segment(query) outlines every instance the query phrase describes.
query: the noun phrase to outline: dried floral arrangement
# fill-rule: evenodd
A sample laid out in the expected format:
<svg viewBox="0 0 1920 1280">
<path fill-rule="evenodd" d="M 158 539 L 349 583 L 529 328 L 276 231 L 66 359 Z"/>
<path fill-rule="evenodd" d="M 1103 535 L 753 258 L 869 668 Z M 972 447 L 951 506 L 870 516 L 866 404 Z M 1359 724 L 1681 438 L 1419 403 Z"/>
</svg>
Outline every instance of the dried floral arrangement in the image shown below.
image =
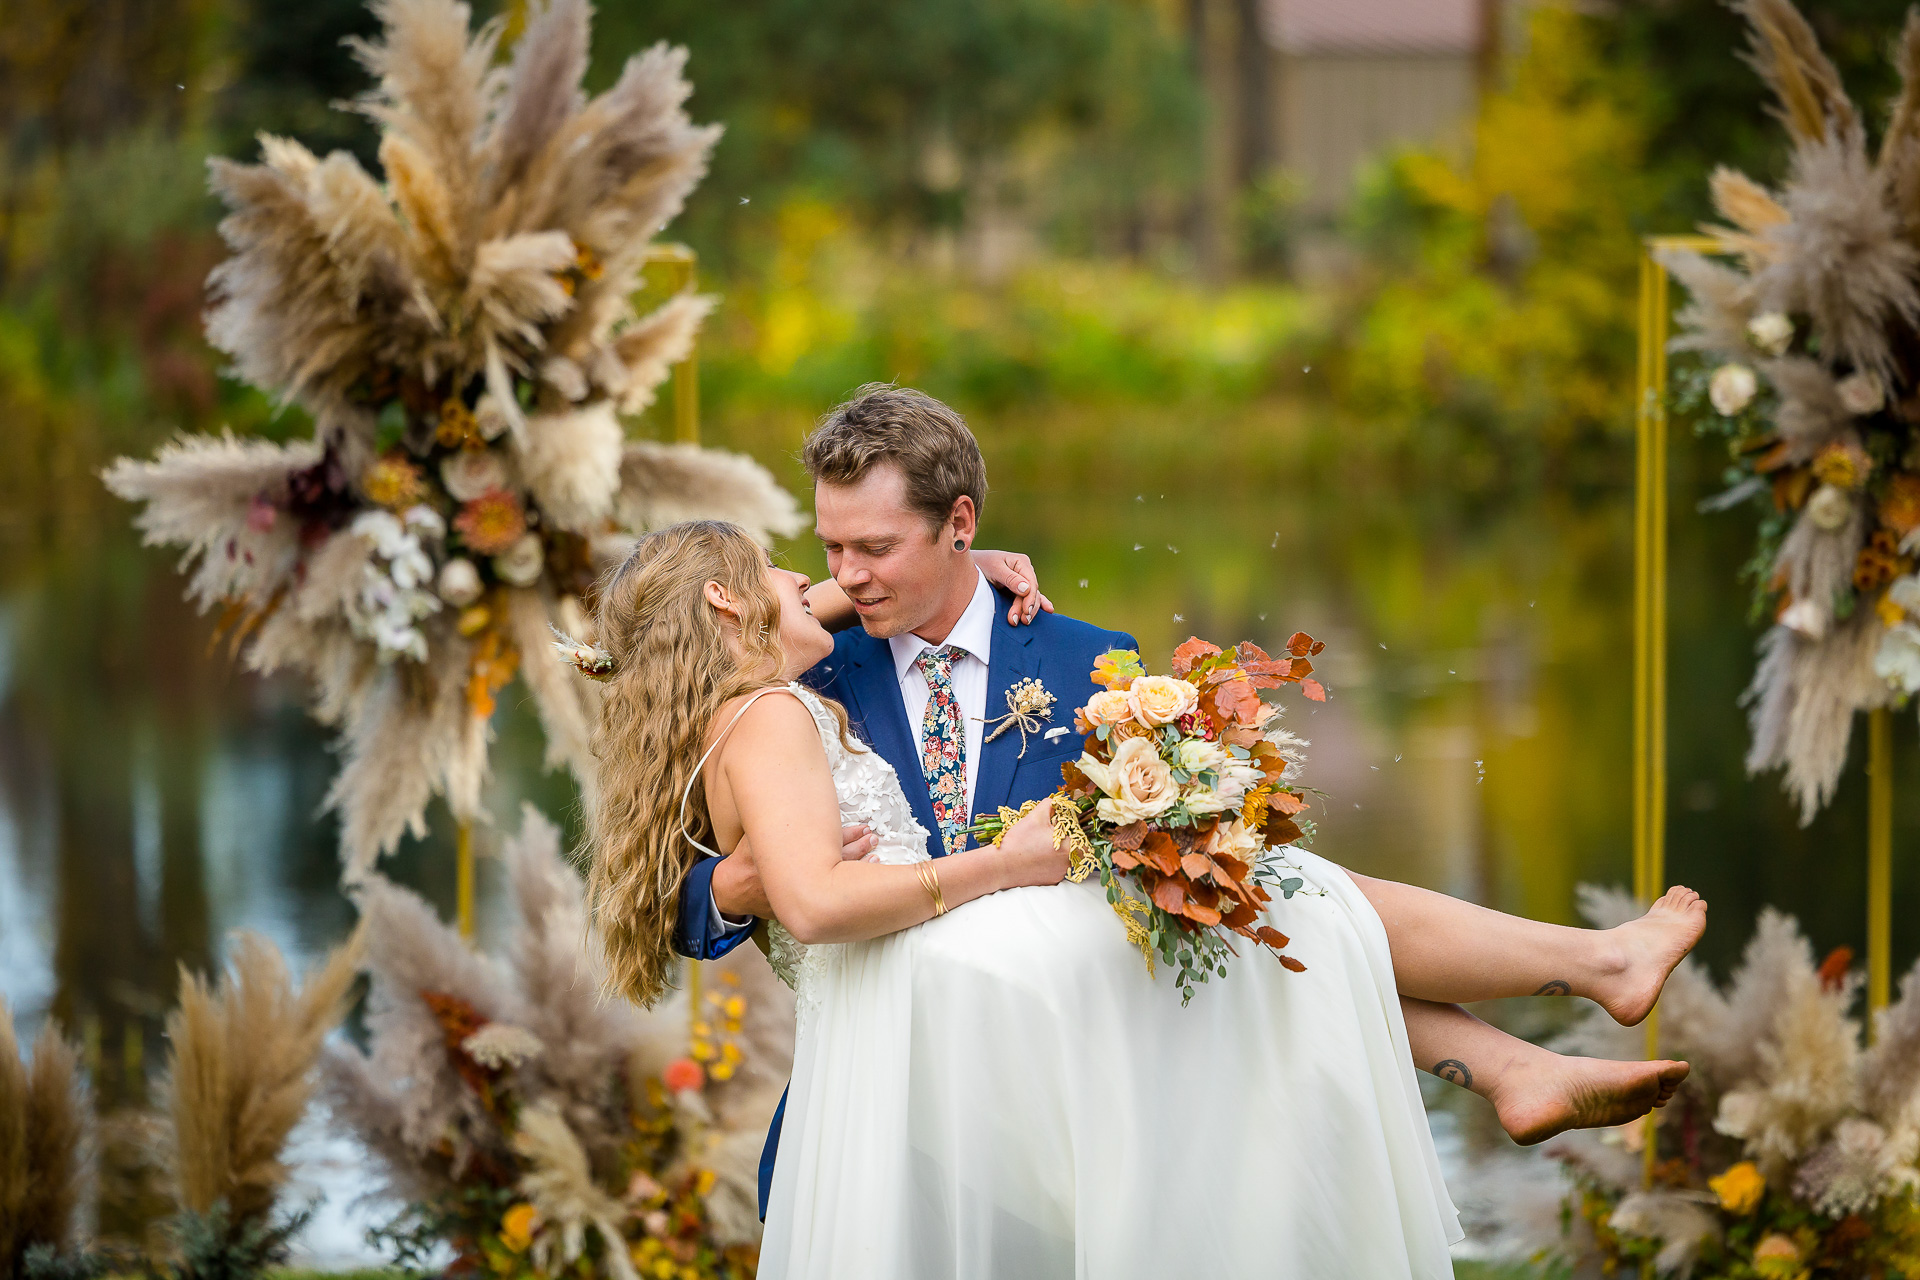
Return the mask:
<svg viewBox="0 0 1920 1280">
<path fill-rule="evenodd" d="M 1789 173 L 1776 192 L 1726 167 L 1710 178 L 1714 205 L 1729 226 L 1704 227 L 1738 258 L 1737 268 L 1688 252 L 1667 252 L 1661 260 L 1691 292 L 1675 348 L 1702 353 L 1701 366 L 1680 372 L 1675 406 L 1728 441 L 1732 459 L 1726 490 L 1709 507 L 1756 506 L 1760 538 L 1748 570 L 1756 586 L 1756 614 L 1773 617 L 1747 697 L 1751 721 L 1750 771 L 1784 768 L 1786 785 L 1808 822 L 1831 797 L 1844 764 L 1855 711 L 1889 706 L 1920 687 L 1920 288 L 1920 13 L 1911 14 L 1894 54 L 1904 83 L 1877 154 L 1869 157 L 1864 123 L 1802 15 L 1786 0 L 1735 0 L 1751 29 L 1751 60 L 1773 90 L 1791 142 Z"/>
<path fill-rule="evenodd" d="M 471 31 L 468 6 L 451 0 L 374 0 L 384 34 L 355 48 L 377 85 L 356 105 L 381 126 L 381 184 L 344 151 L 320 159 L 290 140 L 262 135 L 262 163 L 211 162 L 212 185 L 231 210 L 221 230 L 233 254 L 211 274 L 207 333 L 241 378 L 310 414 L 313 438 L 286 444 L 212 436 L 181 437 L 150 461 L 120 460 L 104 474 L 113 493 L 146 505 L 138 520 L 148 542 L 182 546 L 193 600 L 214 609 L 253 670 L 294 669 L 314 682 L 316 716 L 342 731 L 346 759 L 328 799 L 341 813 L 349 878 L 422 826 L 425 805 L 440 793 L 460 821 L 479 820 L 495 694 L 519 671 L 547 735 L 549 765 L 567 764 L 589 788 L 593 689 L 550 662 L 519 659 L 543 650 L 551 623 L 581 635 L 591 629 L 582 602 L 603 566 L 623 555 L 635 532 L 695 516 L 731 519 L 763 539 L 797 529 L 796 505 L 760 466 L 737 455 L 626 439 L 620 417 L 647 407 L 672 364 L 686 356 L 712 299 L 684 292 L 642 317 L 633 304 L 651 242 L 702 176 L 719 129 L 689 122 L 683 52 L 658 46 L 632 58 L 607 93 L 584 96 L 590 9 L 585 0 L 536 5 L 507 65 L 497 66 L 498 20 Z"/>
<path fill-rule="evenodd" d="M 1516 1254 L 1555 1255 L 1579 1276 L 1628 1275 L 1650 1260 L 1656 1273 L 1705 1280 L 1920 1275 L 1920 965 L 1903 982 L 1899 1001 L 1878 1015 L 1872 1047 L 1862 1048 L 1860 1022 L 1847 1014 L 1861 985 L 1845 947 L 1819 962 L 1789 916 L 1765 910 L 1737 970 L 1721 988 L 1690 958 L 1670 977 L 1661 1002 L 1662 1052 L 1690 1061 L 1694 1070 L 1653 1131 L 1658 1145 L 1652 1188 L 1644 1187 L 1644 1123 L 1562 1135 L 1545 1149 L 1564 1164 L 1570 1185 L 1542 1176 L 1537 1157 L 1513 1157 L 1476 1170 L 1476 1198 L 1490 1206 L 1492 1231 Z M 1559 1051 L 1627 1060 L 1640 1055 L 1639 1031 L 1621 1028 L 1596 1007 L 1553 1045 Z M 1628 895 L 1583 889 L 1583 914 L 1603 928 L 1639 914 Z"/>
<path fill-rule="evenodd" d="M 602 996 L 599 950 L 589 936 L 582 883 L 562 857 L 557 829 L 528 808 L 520 834 L 503 847 L 520 921 L 504 960 L 476 953 L 424 901 L 373 873 L 356 889 L 366 936 L 370 1052 L 336 1048 L 327 1059 L 331 1107 L 373 1155 L 387 1193 L 410 1206 L 382 1235 L 402 1265 L 418 1265 L 435 1245 L 449 1244 L 457 1257 L 449 1274 L 515 1277 L 604 1274 L 685 1279 L 751 1276 L 758 1250 L 757 1165 L 761 1144 L 791 1061 L 792 1007 L 756 951 L 707 968 L 720 976 L 693 1018 L 684 996 L 649 1012 Z"/>
</svg>

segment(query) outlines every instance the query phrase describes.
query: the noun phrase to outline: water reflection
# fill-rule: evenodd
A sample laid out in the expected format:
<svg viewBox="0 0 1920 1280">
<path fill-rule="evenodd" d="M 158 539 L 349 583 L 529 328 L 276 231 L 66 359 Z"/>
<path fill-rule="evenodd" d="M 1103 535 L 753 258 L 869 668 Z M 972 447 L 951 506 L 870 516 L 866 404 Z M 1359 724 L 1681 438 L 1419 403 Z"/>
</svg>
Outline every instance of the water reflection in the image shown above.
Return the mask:
<svg viewBox="0 0 1920 1280">
<path fill-rule="evenodd" d="M 1305 428 L 1291 419 L 1248 423 L 1245 452 L 1183 451 L 1195 434 L 1219 425 L 1139 417 L 1095 428 L 1016 419 L 979 424 L 995 475 L 982 540 L 1031 552 L 1061 609 L 1133 632 L 1157 664 L 1187 634 L 1276 645 L 1296 627 L 1327 640 L 1328 705 L 1292 704 L 1293 725 L 1313 741 L 1309 780 L 1326 792 L 1317 849 L 1362 871 L 1412 881 L 1546 919 L 1572 920 L 1575 883 L 1629 878 L 1630 494 L 1617 482 L 1583 489 L 1544 481 L 1521 496 L 1483 504 L 1330 461 L 1301 476 L 1286 460 Z M 258 929 L 302 965 L 346 934 L 353 914 L 337 887 L 333 820 L 316 815 L 336 761 L 291 684 L 249 676 L 207 645 L 210 623 L 182 604 L 170 554 L 137 548 L 122 511 L 103 504 L 86 543 L 0 573 L 0 988 L 29 1034 L 50 1013 L 81 1035 L 104 1105 L 142 1103 L 181 965 L 205 969 L 232 928 Z M 1703 955 L 1722 968 L 1734 958 L 1760 905 L 1773 902 L 1801 915 L 1817 948 L 1864 941 L 1864 787 L 1857 759 L 1831 811 L 1802 831 L 1771 780 L 1744 777 L 1745 726 L 1734 702 L 1749 672 L 1752 637 L 1734 570 L 1747 552 L 1742 522 L 1689 514 L 1717 463 L 1688 444 L 1675 463 L 1670 869 L 1715 904 Z M 526 799 L 578 831 L 571 784 L 541 770 L 536 723 L 510 689 L 500 714 L 489 807 L 508 824 Z M 1897 836 L 1895 967 L 1920 949 L 1920 805 L 1901 803 Z M 410 844 L 384 869 L 450 913 L 454 886 L 448 822 L 435 812 L 431 838 Z M 730 441 L 790 470 L 799 425 L 746 423 Z M 506 904 L 484 860 L 479 883 L 482 941 L 504 932 Z M 1907 718 L 1900 720 L 1900 796 L 1915 796 L 1920 767 Z M 795 567 L 822 572 L 818 550 L 803 539 L 786 552 Z"/>
</svg>

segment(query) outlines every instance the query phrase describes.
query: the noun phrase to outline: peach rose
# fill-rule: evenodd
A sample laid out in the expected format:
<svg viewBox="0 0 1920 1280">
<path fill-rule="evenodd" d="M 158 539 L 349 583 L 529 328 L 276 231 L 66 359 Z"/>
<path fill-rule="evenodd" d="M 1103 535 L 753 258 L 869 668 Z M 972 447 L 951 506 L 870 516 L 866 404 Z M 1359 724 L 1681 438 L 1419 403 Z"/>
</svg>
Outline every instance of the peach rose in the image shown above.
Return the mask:
<svg viewBox="0 0 1920 1280">
<path fill-rule="evenodd" d="M 1126 691 L 1103 690 L 1093 694 L 1082 713 L 1089 724 L 1095 726 L 1121 724 L 1132 718 L 1132 704 Z"/>
<path fill-rule="evenodd" d="M 1134 680 L 1127 693 L 1135 718 L 1148 725 L 1168 725 L 1197 708 L 1198 692 L 1188 681 L 1162 676 L 1146 676 Z"/>
<path fill-rule="evenodd" d="M 1159 816 L 1178 799 L 1179 789 L 1173 782 L 1171 768 L 1160 756 L 1153 742 L 1145 738 L 1128 738 L 1114 753 L 1112 762 L 1103 764 L 1084 754 L 1077 766 L 1106 796 L 1097 803 L 1097 813 L 1103 821 L 1120 825 Z"/>
</svg>

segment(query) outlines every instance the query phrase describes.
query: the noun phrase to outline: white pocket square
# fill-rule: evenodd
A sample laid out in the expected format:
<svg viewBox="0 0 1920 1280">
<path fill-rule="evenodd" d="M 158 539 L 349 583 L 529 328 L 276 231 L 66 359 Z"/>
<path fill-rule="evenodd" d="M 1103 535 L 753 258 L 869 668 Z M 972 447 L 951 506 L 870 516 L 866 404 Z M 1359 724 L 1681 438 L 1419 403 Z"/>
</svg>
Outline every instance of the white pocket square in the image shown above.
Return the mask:
<svg viewBox="0 0 1920 1280">
<path fill-rule="evenodd" d="M 1068 732 L 1068 727 L 1063 726 L 1047 730 L 1043 736 L 1045 740 L 1051 741 Z"/>
</svg>

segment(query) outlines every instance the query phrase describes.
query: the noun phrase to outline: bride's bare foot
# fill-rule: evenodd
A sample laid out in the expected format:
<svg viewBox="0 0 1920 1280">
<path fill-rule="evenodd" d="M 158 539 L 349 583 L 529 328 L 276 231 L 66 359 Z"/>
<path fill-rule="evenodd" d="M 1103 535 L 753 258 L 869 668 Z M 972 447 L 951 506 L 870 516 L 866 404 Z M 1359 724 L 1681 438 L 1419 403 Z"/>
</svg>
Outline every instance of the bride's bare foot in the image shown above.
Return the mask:
<svg viewBox="0 0 1920 1280">
<path fill-rule="evenodd" d="M 1596 979 L 1588 993 L 1622 1026 L 1634 1026 L 1647 1018 L 1670 973 L 1698 941 L 1706 925 L 1707 904 L 1696 892 L 1682 886 L 1671 887 L 1643 916 L 1606 932 L 1605 942 L 1618 948 L 1607 976 Z"/>
<path fill-rule="evenodd" d="M 1569 1129 L 1607 1127 L 1624 1124 L 1666 1104 L 1690 1070 L 1688 1063 L 1675 1061 L 1631 1062 L 1547 1055 L 1505 1073 L 1488 1095 L 1507 1134 L 1519 1145 L 1534 1145 Z"/>
</svg>

